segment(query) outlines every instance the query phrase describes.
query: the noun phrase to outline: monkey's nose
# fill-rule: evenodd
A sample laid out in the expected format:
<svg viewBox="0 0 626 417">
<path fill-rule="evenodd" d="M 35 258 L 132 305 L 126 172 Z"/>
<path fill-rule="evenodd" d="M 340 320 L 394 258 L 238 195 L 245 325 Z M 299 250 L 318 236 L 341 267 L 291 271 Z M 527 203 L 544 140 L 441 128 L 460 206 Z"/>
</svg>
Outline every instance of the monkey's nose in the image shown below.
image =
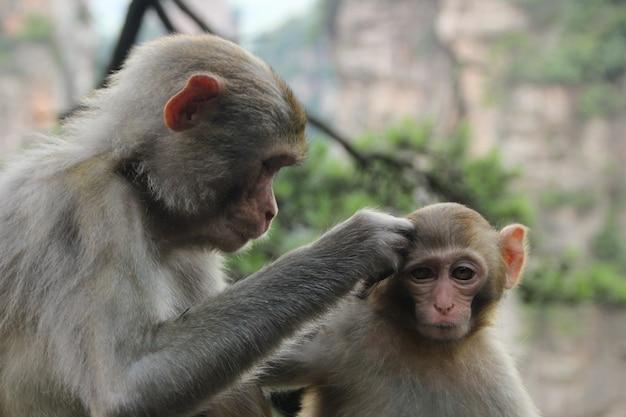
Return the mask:
<svg viewBox="0 0 626 417">
<path fill-rule="evenodd" d="M 276 216 L 277 212 L 278 211 L 271 210 L 267 210 L 265 213 L 265 221 L 263 222 L 261 234 L 266 232 L 269 228 L 271 224 L 272 219 Z"/>
<path fill-rule="evenodd" d="M 440 314 L 445 315 L 451 311 L 454 307 L 454 304 L 452 303 L 446 306 L 441 306 L 437 304 L 434 304 L 434 307 Z"/>
</svg>

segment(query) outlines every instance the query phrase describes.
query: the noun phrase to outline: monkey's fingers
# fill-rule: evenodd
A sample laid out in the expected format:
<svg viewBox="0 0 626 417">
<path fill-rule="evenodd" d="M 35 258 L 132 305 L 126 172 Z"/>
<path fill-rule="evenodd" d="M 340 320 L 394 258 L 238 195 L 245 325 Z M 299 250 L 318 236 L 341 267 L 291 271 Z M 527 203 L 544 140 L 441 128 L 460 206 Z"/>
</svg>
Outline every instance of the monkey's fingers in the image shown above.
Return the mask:
<svg viewBox="0 0 626 417">
<path fill-rule="evenodd" d="M 375 283 L 392 277 L 404 270 L 404 266 L 414 240 L 410 239 L 403 233 L 398 233 L 394 242 L 390 243 L 389 251 L 386 256 L 389 258 L 389 265 L 385 268 L 384 268 L 380 274 L 371 277 L 367 281 L 371 283 Z"/>
<path fill-rule="evenodd" d="M 410 225 L 404 225 L 398 229 L 398 233 L 402 234 L 409 242 L 409 250 L 415 243 L 417 239 L 417 230 L 415 225 L 412 221 L 408 220 Z"/>
</svg>

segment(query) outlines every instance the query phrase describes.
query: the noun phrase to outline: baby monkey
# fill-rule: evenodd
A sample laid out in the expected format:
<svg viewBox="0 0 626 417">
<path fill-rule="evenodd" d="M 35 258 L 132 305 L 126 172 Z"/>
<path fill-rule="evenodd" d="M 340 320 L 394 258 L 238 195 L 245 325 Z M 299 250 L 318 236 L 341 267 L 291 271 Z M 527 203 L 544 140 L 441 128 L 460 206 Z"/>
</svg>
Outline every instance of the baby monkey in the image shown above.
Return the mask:
<svg viewBox="0 0 626 417">
<path fill-rule="evenodd" d="M 495 309 L 505 290 L 511 289 L 519 282 L 526 256 L 526 227 L 515 223 L 497 231 L 477 212 L 459 204 L 445 203 L 426 206 L 408 216 L 416 226 L 416 241 L 402 272 L 367 289 L 364 296 L 348 299 L 314 330 L 283 349 L 268 365 L 261 381 L 268 386 L 306 387 L 299 417 L 535 417 L 539 415 L 524 387 L 512 360 L 502 348 L 489 329 Z"/>
</svg>

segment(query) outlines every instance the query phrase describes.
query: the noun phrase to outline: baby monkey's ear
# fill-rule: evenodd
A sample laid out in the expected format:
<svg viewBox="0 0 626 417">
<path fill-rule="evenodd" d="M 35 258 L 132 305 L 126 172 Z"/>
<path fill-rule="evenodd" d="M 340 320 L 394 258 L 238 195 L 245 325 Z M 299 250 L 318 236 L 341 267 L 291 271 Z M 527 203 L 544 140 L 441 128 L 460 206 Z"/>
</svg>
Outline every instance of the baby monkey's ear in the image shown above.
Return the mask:
<svg viewBox="0 0 626 417">
<path fill-rule="evenodd" d="M 506 289 L 511 289 L 519 282 L 525 263 L 527 256 L 527 236 L 528 228 L 520 224 L 511 224 L 503 228 L 500 232 L 500 245 L 501 255 L 506 268 L 505 273 L 505 280 L 504 285 Z"/>
</svg>

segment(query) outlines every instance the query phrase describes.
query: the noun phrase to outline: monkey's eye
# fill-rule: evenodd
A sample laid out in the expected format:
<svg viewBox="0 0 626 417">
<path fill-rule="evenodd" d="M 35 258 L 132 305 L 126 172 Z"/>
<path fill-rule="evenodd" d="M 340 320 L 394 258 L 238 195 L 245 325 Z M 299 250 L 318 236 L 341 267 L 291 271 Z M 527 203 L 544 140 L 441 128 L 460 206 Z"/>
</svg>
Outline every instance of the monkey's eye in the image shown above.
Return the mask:
<svg viewBox="0 0 626 417">
<path fill-rule="evenodd" d="M 411 275 L 413 279 L 420 280 L 424 280 L 431 279 L 435 277 L 435 273 L 434 270 L 428 267 L 417 267 L 411 271 Z"/>
<path fill-rule="evenodd" d="M 476 273 L 472 268 L 465 266 L 459 266 L 455 268 L 454 268 L 451 274 L 455 279 L 464 281 L 472 279 L 476 274 Z"/>
<path fill-rule="evenodd" d="M 274 167 L 269 164 L 268 161 L 263 161 L 262 163 L 262 167 L 263 171 L 268 173 L 273 174 L 274 172 Z"/>
<path fill-rule="evenodd" d="M 262 161 L 262 166 L 265 171 L 273 175 L 278 172 L 281 168 L 295 164 L 296 160 L 293 156 L 287 155 L 277 155 Z"/>
</svg>

